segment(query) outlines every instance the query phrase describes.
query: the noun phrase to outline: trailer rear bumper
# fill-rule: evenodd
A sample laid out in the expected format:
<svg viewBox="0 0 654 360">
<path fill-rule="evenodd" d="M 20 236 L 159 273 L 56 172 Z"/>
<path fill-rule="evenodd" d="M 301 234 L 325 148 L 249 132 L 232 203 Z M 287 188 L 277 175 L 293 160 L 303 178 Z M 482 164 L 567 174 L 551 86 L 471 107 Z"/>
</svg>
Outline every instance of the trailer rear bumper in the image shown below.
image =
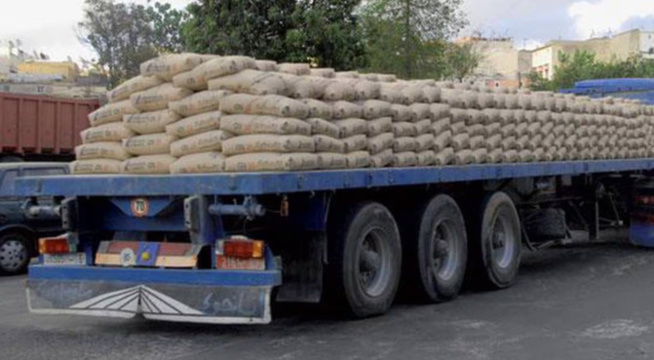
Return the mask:
<svg viewBox="0 0 654 360">
<path fill-rule="evenodd" d="M 30 312 L 41 314 L 63 314 L 131 318 L 139 314 L 148 319 L 168 321 L 219 324 L 265 324 L 271 321 L 270 305 L 272 288 L 281 284 L 281 273 L 277 270 L 253 271 L 231 270 L 187 270 L 89 267 L 81 266 L 54 266 L 32 265 L 30 269 L 27 285 L 28 304 Z"/>
</svg>

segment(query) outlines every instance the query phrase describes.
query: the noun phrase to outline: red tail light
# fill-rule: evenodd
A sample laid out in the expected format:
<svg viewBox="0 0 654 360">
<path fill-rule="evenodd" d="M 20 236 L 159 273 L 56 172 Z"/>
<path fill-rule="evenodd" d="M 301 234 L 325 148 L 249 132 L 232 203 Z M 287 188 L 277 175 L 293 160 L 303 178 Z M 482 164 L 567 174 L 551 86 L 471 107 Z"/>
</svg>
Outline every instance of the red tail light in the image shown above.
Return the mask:
<svg viewBox="0 0 654 360">
<path fill-rule="evenodd" d="M 250 258 L 261 259 L 264 255 L 264 242 L 262 241 L 252 240 L 240 238 L 231 238 L 233 239 L 219 240 L 216 252 L 220 255 L 227 257 L 244 258 Z"/>
<path fill-rule="evenodd" d="M 39 238 L 39 254 L 55 254 L 70 253 L 70 247 L 67 238 Z"/>
</svg>

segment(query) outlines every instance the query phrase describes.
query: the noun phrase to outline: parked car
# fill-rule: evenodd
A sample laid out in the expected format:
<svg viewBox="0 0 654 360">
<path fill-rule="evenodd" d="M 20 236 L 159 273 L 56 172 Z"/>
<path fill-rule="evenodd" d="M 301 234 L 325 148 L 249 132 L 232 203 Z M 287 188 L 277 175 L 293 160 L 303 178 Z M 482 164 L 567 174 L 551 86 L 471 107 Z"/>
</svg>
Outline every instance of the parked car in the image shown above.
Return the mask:
<svg viewBox="0 0 654 360">
<path fill-rule="evenodd" d="M 17 178 L 28 176 L 41 176 L 64 175 L 69 172 L 68 163 L 26 163 L 0 163 L 0 275 L 11 275 L 25 272 L 31 257 L 37 254 L 37 242 L 39 237 L 55 235 L 61 233 L 61 219 L 54 217 L 39 217 L 31 218 L 26 215 L 22 208 L 27 199 L 14 196 L 14 186 Z M 38 198 L 39 204 L 52 204 L 53 198 Z"/>
</svg>

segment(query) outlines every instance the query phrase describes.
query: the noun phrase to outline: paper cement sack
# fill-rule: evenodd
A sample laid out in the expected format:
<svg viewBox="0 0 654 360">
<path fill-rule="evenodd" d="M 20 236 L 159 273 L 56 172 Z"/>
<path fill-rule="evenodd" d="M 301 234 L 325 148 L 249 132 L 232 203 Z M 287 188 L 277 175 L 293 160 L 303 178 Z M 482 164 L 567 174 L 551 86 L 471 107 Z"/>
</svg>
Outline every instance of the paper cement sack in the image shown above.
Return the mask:
<svg viewBox="0 0 654 360">
<path fill-rule="evenodd" d="M 220 99 L 233 93 L 229 91 L 218 90 L 214 91 L 210 90 L 208 91 L 199 92 L 178 101 L 173 101 L 169 103 L 169 109 L 184 117 L 190 117 L 199 114 L 218 110 L 220 105 Z"/>
<path fill-rule="evenodd" d="M 226 157 L 218 152 L 206 152 L 202 153 L 190 154 L 181 157 L 169 166 L 171 174 L 181 174 L 204 173 L 214 173 L 223 172 L 225 168 L 225 163 Z"/>
<path fill-rule="evenodd" d="M 300 135 L 246 135 L 239 136 L 225 140 L 222 144 L 222 150 L 225 155 L 235 155 L 239 154 L 263 152 L 284 153 L 290 153 L 294 152 L 301 153 L 310 153 L 315 151 L 315 144 L 312 137 Z"/>
<path fill-rule="evenodd" d="M 257 70 L 264 71 L 274 72 L 278 71 L 278 65 L 276 61 L 264 60 L 256 60 L 255 62 Z"/>
<path fill-rule="evenodd" d="M 88 116 L 91 126 L 99 126 L 105 124 L 122 121 L 124 115 L 137 113 L 140 111 L 132 105 L 131 101 L 125 100 L 105 105 L 90 113 Z"/>
<path fill-rule="evenodd" d="M 393 159 L 393 153 L 392 149 L 388 149 L 376 154 L 370 156 L 371 162 L 370 166 L 374 168 L 380 168 L 388 166 L 392 163 Z"/>
<path fill-rule="evenodd" d="M 245 93 L 255 95 L 285 95 L 287 92 L 287 86 L 282 77 L 274 73 L 260 71 L 251 69 L 247 69 L 235 74 L 215 78 L 208 81 L 208 86 L 209 90 L 226 90 L 238 93 Z"/>
<path fill-rule="evenodd" d="M 203 62 L 202 56 L 195 54 L 184 53 L 182 54 L 169 54 L 154 58 L 145 62 L 140 65 L 140 69 L 141 75 L 148 76 L 156 76 L 166 81 L 171 81 L 174 76 L 180 73 L 191 70 Z"/>
<path fill-rule="evenodd" d="M 172 82 L 175 87 L 188 89 L 194 91 L 201 91 L 208 90 L 208 82 L 203 73 L 196 69 L 178 74 L 173 77 Z"/>
<path fill-rule="evenodd" d="M 117 123 L 111 123 L 89 128 L 80 133 L 83 143 L 85 144 L 101 142 L 112 142 L 119 141 L 133 136 L 136 134 L 127 128 L 125 126 L 122 122 Z"/>
<path fill-rule="evenodd" d="M 300 101 L 276 95 L 257 96 L 246 94 L 234 94 L 221 99 L 220 110 L 227 113 L 234 114 L 268 115 L 284 117 L 290 117 L 304 119 L 308 117 L 309 113 L 309 107 Z"/>
<path fill-rule="evenodd" d="M 347 168 L 347 156 L 341 153 L 320 152 L 316 154 L 317 158 L 317 168 L 326 170 L 333 169 L 342 169 Z"/>
<path fill-rule="evenodd" d="M 364 135 L 357 135 L 342 139 L 342 140 L 345 145 L 345 152 L 348 153 L 365 150 L 367 147 L 367 137 Z"/>
<path fill-rule="evenodd" d="M 132 157 L 122 146 L 119 142 L 100 142 L 98 143 L 86 144 L 80 145 L 75 148 L 76 159 L 79 160 L 108 159 L 118 160 L 122 161 Z"/>
<path fill-rule="evenodd" d="M 314 170 L 318 168 L 318 160 L 316 154 L 306 153 L 257 153 L 253 154 L 244 154 L 228 157 L 225 162 L 225 170 L 228 172 L 248 172 L 271 171 L 287 171 Z"/>
<path fill-rule="evenodd" d="M 126 150 L 128 152 L 133 155 L 151 155 L 168 154 L 170 151 L 170 146 L 176 139 L 176 138 L 167 134 L 151 134 L 147 135 L 142 135 L 123 140 L 123 146 Z"/>
<path fill-rule="evenodd" d="M 357 104 L 345 101 L 337 101 L 331 104 L 333 111 L 333 118 L 336 119 L 357 118 L 361 118 L 363 113 L 363 107 Z"/>
<path fill-rule="evenodd" d="M 366 119 L 372 119 L 386 117 L 393 115 L 392 107 L 391 103 L 379 100 L 368 100 L 363 102 L 361 106 L 363 107 L 363 117 Z"/>
<path fill-rule="evenodd" d="M 70 163 L 69 167 L 72 174 L 116 174 L 121 172 L 121 166 L 122 162 L 118 160 L 108 159 L 94 159 L 92 160 L 78 160 Z"/>
<path fill-rule="evenodd" d="M 328 136 L 322 135 L 314 135 L 313 137 L 315 145 L 315 152 L 336 153 L 345 153 L 345 143 L 342 141 Z"/>
<path fill-rule="evenodd" d="M 152 155 L 140 156 L 127 160 L 122 163 L 122 172 L 126 174 L 136 174 L 140 175 L 155 174 L 170 174 L 170 167 L 176 159 L 170 155 L 162 154 L 160 155 Z"/>
<path fill-rule="evenodd" d="M 394 143 L 394 137 L 393 133 L 384 133 L 367 139 L 367 149 L 371 155 L 374 155 L 381 152 L 385 150 L 393 147 Z"/>
<path fill-rule="evenodd" d="M 207 132 L 198 134 L 173 142 L 170 146 L 170 152 L 172 156 L 179 157 L 195 153 L 209 152 L 214 151 L 222 151 L 224 141 L 232 137 L 232 135 L 227 132 L 220 130 L 214 130 Z"/>
<path fill-rule="evenodd" d="M 154 111 L 167 109 L 170 102 L 177 101 L 187 97 L 193 94 L 191 90 L 175 87 L 169 82 L 147 90 L 130 95 L 130 99 L 134 107 L 142 111 Z"/>
<path fill-rule="evenodd" d="M 351 119 L 336 120 L 331 122 L 339 128 L 339 138 L 345 138 L 357 135 L 366 134 L 368 131 L 368 122 L 362 119 L 350 118 Z"/>
<path fill-rule="evenodd" d="M 392 124 L 392 119 L 389 117 L 380 118 L 367 121 L 368 129 L 367 136 L 371 137 L 379 135 L 383 133 L 392 132 L 393 127 Z"/>
<path fill-rule="evenodd" d="M 317 118 L 310 118 L 305 121 L 310 124 L 312 131 L 312 135 L 325 135 L 334 138 L 339 138 L 339 131 L 340 133 L 339 127 L 332 123 L 323 119 Z"/>
<path fill-rule="evenodd" d="M 323 102 L 318 100 L 310 99 L 302 99 L 301 101 L 308 106 L 309 111 L 308 118 L 318 118 L 326 120 L 332 119 L 334 112 L 331 104 Z"/>
<path fill-rule="evenodd" d="M 348 168 L 353 169 L 361 168 L 365 168 L 370 166 L 370 161 L 371 155 L 366 151 L 357 151 L 346 154 L 347 160 Z"/>
<path fill-rule="evenodd" d="M 394 167 L 412 167 L 417 165 L 418 160 L 417 156 L 415 152 L 400 152 L 393 155 L 393 160 L 391 164 Z"/>
<path fill-rule="evenodd" d="M 284 135 L 288 134 L 307 135 L 311 135 L 312 129 L 311 125 L 307 122 L 298 119 L 259 115 L 226 115 L 221 120 L 221 129 L 235 135 L 268 134 L 277 134 Z"/>
<path fill-rule="evenodd" d="M 167 125 L 174 123 L 180 120 L 181 116 L 169 109 L 157 111 L 128 115 L 123 116 L 123 124 L 129 129 L 139 134 L 151 134 L 164 132 Z"/>
<path fill-rule="evenodd" d="M 166 133 L 179 138 L 183 138 L 213 130 L 219 130 L 221 123 L 222 113 L 219 111 L 215 111 L 197 115 L 183 119 L 175 123 L 166 126 Z"/>
<path fill-rule="evenodd" d="M 153 76 L 143 76 L 139 75 L 123 83 L 107 93 L 108 101 L 112 103 L 124 100 L 128 100 L 130 95 L 137 92 L 143 91 L 162 84 L 163 82 L 160 78 Z"/>
</svg>

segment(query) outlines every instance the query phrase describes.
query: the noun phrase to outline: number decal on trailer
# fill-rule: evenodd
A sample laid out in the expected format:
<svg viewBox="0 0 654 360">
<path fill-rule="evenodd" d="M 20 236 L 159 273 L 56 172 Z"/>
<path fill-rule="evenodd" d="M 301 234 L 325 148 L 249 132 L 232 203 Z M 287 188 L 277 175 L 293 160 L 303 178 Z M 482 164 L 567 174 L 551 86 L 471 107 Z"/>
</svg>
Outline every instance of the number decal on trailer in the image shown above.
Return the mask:
<svg viewBox="0 0 654 360">
<path fill-rule="evenodd" d="M 136 198 L 131 201 L 131 210 L 134 216 L 137 217 L 144 217 L 148 215 L 149 213 L 150 205 L 149 207 L 149 202 L 147 199 L 143 198 Z"/>
</svg>

